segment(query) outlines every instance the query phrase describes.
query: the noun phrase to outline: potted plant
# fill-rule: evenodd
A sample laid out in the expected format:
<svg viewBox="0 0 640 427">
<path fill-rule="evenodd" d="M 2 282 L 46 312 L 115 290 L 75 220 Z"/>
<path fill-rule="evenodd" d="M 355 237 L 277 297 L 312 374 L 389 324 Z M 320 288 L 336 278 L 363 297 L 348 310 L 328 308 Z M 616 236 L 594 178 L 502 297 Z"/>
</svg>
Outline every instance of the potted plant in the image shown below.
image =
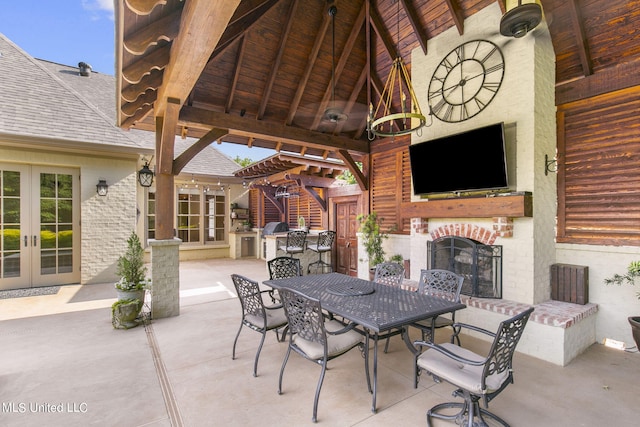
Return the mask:
<svg viewBox="0 0 640 427">
<path fill-rule="evenodd" d="M 377 212 L 371 212 L 370 214 L 366 215 L 361 214 L 357 216 L 357 220 L 360 225 L 359 230 L 362 236 L 363 243 L 369 262 L 370 277 L 372 278 L 377 264 L 384 262 L 385 258 L 385 252 L 383 248 L 383 240 L 389 236 L 381 230 L 381 224 L 384 220 L 378 217 Z"/>
<path fill-rule="evenodd" d="M 306 231 L 306 225 L 305 218 L 302 216 L 298 216 L 297 220 L 298 226 L 299 229 L 302 230 Z"/>
<path fill-rule="evenodd" d="M 640 261 L 632 261 L 627 268 L 626 274 L 621 275 L 616 273 L 611 277 L 603 279 L 606 285 L 615 284 L 619 285 L 626 284 L 635 285 L 636 278 L 640 277 Z M 637 348 L 640 349 L 640 315 L 638 316 L 632 316 L 628 318 L 630 324 L 632 329 L 632 335 Z M 638 292 L 637 297 L 640 301 L 640 292 Z"/>
<path fill-rule="evenodd" d="M 147 269 L 144 265 L 144 251 L 140 241 L 136 233 L 133 231 L 127 241 L 127 248 L 124 254 L 119 257 L 117 264 L 117 273 L 121 278 L 115 285 L 118 302 L 125 301 L 130 304 L 133 300 L 137 301 L 137 307 L 136 316 L 138 315 L 144 303 L 146 289 L 148 289 L 151 283 L 150 279 L 146 278 Z M 122 311 L 121 309 L 116 310 L 112 306 L 112 314 L 116 315 Z M 126 305 L 124 302 L 120 304 Z"/>
</svg>

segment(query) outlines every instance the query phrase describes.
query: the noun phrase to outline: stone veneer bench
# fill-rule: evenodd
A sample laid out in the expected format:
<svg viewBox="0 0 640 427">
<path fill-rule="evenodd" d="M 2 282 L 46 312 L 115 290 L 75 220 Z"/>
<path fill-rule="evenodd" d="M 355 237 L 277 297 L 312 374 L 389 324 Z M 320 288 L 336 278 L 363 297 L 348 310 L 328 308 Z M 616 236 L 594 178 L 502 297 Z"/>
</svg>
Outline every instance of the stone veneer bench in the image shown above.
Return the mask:
<svg viewBox="0 0 640 427">
<path fill-rule="evenodd" d="M 524 334 L 519 344 L 518 351 L 561 366 L 565 366 L 574 358 L 596 342 L 596 314 L 599 306 L 591 303 L 582 305 L 558 301 L 550 300 L 536 305 Z M 499 322 L 522 312 L 530 307 L 530 305 L 503 299 L 493 299 L 473 298 L 462 294 L 461 299 L 468 308 L 456 314 L 456 319 L 461 322 L 470 323 L 493 331 Z M 403 289 L 417 289 L 418 282 L 411 280 L 404 280 Z M 484 336 L 476 335 L 484 340 Z"/>
</svg>

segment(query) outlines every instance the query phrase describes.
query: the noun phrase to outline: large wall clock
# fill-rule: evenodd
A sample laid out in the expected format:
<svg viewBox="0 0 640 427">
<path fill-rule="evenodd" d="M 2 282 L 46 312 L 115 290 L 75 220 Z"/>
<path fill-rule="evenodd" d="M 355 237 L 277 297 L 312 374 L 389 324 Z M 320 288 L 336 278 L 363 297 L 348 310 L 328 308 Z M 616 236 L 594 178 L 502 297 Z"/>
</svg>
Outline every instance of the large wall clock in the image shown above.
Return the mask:
<svg viewBox="0 0 640 427">
<path fill-rule="evenodd" d="M 504 72 L 504 57 L 499 47 L 490 41 L 482 40 L 475 40 L 461 44 L 446 55 L 435 70 L 431 79 L 428 91 L 428 99 L 431 112 L 440 120 L 451 123 L 463 121 L 475 116 L 487 107 L 497 93 L 502 83 Z"/>
</svg>

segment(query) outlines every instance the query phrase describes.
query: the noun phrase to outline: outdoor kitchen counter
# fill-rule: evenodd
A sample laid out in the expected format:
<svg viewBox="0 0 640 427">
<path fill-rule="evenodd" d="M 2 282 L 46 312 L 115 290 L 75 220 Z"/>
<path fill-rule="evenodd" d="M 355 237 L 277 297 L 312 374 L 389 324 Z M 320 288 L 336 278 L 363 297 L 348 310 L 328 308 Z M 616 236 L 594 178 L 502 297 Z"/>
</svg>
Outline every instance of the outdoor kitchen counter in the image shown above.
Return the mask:
<svg viewBox="0 0 640 427">
<path fill-rule="evenodd" d="M 279 249 L 279 246 L 285 246 L 286 240 L 287 232 L 279 232 L 263 237 L 266 241 L 266 246 L 265 259 L 270 260 L 279 256 L 290 256 L 283 251 Z M 300 259 L 302 269 L 304 274 L 307 274 L 308 264 L 318 260 L 318 253 L 307 249 L 305 244 L 305 251 L 301 254 L 295 254 L 294 257 Z M 318 233 L 324 230 L 312 230 L 307 233 L 306 244 L 310 243 L 315 244 L 317 241 Z M 324 253 L 322 259 L 326 262 L 330 262 L 330 253 Z"/>
</svg>

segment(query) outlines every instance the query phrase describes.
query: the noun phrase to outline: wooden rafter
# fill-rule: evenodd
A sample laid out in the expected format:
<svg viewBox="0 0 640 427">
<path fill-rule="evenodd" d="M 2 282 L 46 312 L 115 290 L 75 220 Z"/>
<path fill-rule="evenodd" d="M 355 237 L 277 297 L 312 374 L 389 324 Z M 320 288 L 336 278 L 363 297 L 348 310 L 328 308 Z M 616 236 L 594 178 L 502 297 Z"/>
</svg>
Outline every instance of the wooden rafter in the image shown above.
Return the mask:
<svg viewBox="0 0 640 427">
<path fill-rule="evenodd" d="M 593 74 L 593 70 L 591 61 L 591 57 L 589 47 L 586 41 L 586 36 L 578 5 L 576 4 L 576 0 L 570 0 L 568 3 L 568 7 L 570 12 L 571 24 L 576 41 L 578 53 L 584 74 L 585 77 Z"/>
<path fill-rule="evenodd" d="M 460 35 L 464 35 L 464 19 L 463 12 L 459 5 L 457 0 L 445 0 L 446 3 L 451 15 L 457 29 Z"/>
<path fill-rule="evenodd" d="M 182 10 L 177 8 L 176 10 L 162 18 L 149 24 L 127 38 L 123 43 L 123 47 L 132 54 L 137 55 L 141 55 L 151 47 L 157 45 L 161 41 L 171 42 L 179 32 L 180 17 Z"/>
<path fill-rule="evenodd" d="M 163 83 L 158 92 L 158 99 L 154 108 L 156 116 L 162 115 L 168 98 L 178 99 L 182 105 L 195 85 L 228 24 L 240 1 L 241 0 L 221 0 L 217 1 L 203 0 L 189 0 L 184 6 L 181 17 L 180 28 L 189 29 L 181 32 L 171 45 L 171 56 L 163 77 Z"/>
<path fill-rule="evenodd" d="M 415 9 L 412 5 L 408 0 L 399 0 L 406 14 L 410 24 L 422 49 L 424 55 L 427 55 L 427 44 L 428 36 L 425 32 L 420 24 L 419 17 Z"/>
<path fill-rule="evenodd" d="M 288 17 L 285 26 L 285 28 L 281 36 L 279 45 L 277 50 L 277 54 L 270 72 L 264 92 L 257 114 L 257 119 L 260 120 L 263 118 L 269 98 L 270 98 L 273 86 L 276 80 L 284 52 L 284 48 L 285 44 L 288 39 L 294 20 L 293 18 L 297 9 L 299 0 L 292 0 L 288 13 Z"/>
<path fill-rule="evenodd" d="M 227 102 L 225 108 L 225 113 L 229 113 L 232 105 L 242 65 L 247 39 L 246 35 L 243 35 L 241 41 L 236 57 L 236 61 L 234 65 L 233 77 L 232 81 L 227 98 Z"/>
<path fill-rule="evenodd" d="M 285 124 L 290 126 L 293 121 L 306 87 L 316 61 L 325 36 L 330 24 L 330 19 L 329 14 L 326 14 L 320 28 L 317 32 L 313 47 L 308 57 L 306 69 L 301 77 L 294 97 L 291 103 Z"/>
</svg>

